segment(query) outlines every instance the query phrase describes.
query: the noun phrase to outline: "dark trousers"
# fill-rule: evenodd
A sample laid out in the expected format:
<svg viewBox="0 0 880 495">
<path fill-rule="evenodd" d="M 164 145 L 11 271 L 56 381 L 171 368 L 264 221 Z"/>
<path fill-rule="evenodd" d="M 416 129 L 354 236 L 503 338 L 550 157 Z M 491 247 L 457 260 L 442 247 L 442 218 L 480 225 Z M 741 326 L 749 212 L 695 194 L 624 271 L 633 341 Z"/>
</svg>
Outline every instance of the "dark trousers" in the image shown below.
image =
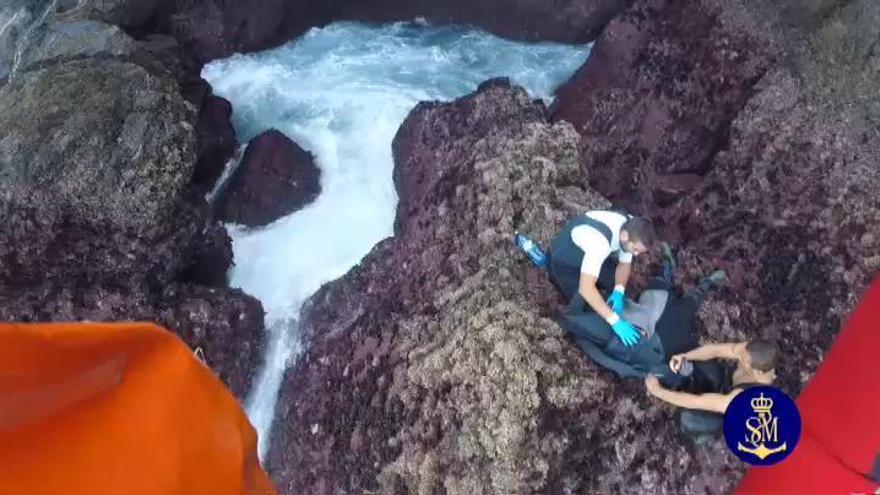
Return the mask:
<svg viewBox="0 0 880 495">
<path fill-rule="evenodd" d="M 700 346 L 695 330 L 696 314 L 699 308 L 701 300 L 689 293 L 682 297 L 677 297 L 671 294 L 662 314 L 656 325 L 655 330 L 660 338 L 667 357 L 677 354 L 685 353 Z"/>
<path fill-rule="evenodd" d="M 699 346 L 699 340 L 694 329 L 697 312 L 705 296 L 705 291 L 693 290 L 681 297 L 677 297 L 673 294 L 674 284 L 674 268 L 664 264 L 661 273 L 652 279 L 647 289 L 670 291 L 670 296 L 662 314 L 655 327 L 667 357 L 689 351 Z M 592 310 L 578 292 L 581 269 L 554 262 L 552 258 L 548 262 L 548 271 L 551 281 L 570 301 L 566 316 L 575 324 L 566 327 L 582 348 L 581 340 L 586 339 L 601 347 L 606 346 L 615 336 L 611 328 L 604 319 Z M 610 257 L 603 263 L 597 287 L 606 292 L 613 290 L 617 260 Z"/>
<path fill-rule="evenodd" d="M 571 266 L 556 260 L 550 255 L 547 266 L 547 270 L 551 281 L 555 286 L 563 295 L 567 301 L 571 301 L 574 295 L 578 294 L 581 273 L 580 266 Z M 611 292 L 615 284 L 615 274 L 618 262 L 613 257 L 609 256 L 604 262 L 601 268 L 597 283 L 598 288 L 607 292 Z"/>
</svg>

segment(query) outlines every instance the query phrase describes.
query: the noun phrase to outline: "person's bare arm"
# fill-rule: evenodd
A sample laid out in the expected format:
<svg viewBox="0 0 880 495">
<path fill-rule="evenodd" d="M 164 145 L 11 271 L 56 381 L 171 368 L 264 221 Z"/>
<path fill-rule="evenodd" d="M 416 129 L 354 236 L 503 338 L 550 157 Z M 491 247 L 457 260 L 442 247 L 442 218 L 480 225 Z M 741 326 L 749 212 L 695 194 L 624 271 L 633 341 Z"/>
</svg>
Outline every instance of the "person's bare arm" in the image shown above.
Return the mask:
<svg viewBox="0 0 880 495">
<path fill-rule="evenodd" d="M 596 286 L 597 277 L 581 272 L 579 284 L 579 293 L 594 311 L 607 321 L 615 313 L 607 304 Z"/>
<path fill-rule="evenodd" d="M 615 273 L 615 285 L 620 286 L 626 287 L 629 278 L 631 273 L 631 263 L 619 262 L 617 265 Z"/>
<path fill-rule="evenodd" d="M 734 397 L 741 392 L 741 389 L 735 389 L 727 394 L 710 393 L 700 394 L 693 394 L 668 390 L 661 385 L 655 376 L 650 376 L 646 378 L 646 387 L 649 393 L 655 397 L 675 406 L 689 409 L 709 411 L 723 414 Z"/>
<path fill-rule="evenodd" d="M 737 344 L 725 343 L 719 343 L 717 344 L 704 344 L 697 348 L 680 355 L 676 355 L 676 357 L 683 357 L 691 361 L 705 361 L 715 359 L 736 359 L 735 348 Z"/>
</svg>

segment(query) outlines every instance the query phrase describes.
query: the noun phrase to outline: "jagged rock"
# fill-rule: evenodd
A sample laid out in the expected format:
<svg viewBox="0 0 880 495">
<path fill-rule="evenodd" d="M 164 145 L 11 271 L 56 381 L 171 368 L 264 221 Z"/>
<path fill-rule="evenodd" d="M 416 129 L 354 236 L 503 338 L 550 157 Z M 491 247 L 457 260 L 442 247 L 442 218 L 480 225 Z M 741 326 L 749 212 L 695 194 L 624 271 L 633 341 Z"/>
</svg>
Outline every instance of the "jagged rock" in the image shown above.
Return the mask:
<svg viewBox="0 0 880 495">
<path fill-rule="evenodd" d="M 834 114 L 840 114 L 845 125 L 854 125 L 875 133 L 880 126 L 880 52 L 877 48 L 880 44 L 880 3 L 869 0 L 848 0 L 838 9 L 827 15 L 812 29 L 794 33 L 795 41 L 798 34 L 808 37 L 805 43 L 788 43 L 797 54 L 798 73 L 803 75 L 803 81 L 811 94 L 812 100 Z"/>
<path fill-rule="evenodd" d="M 589 171 L 592 185 L 616 203 L 633 210 L 646 211 L 658 205 L 663 207 L 699 183 L 711 160 L 724 143 L 729 123 L 750 96 L 750 89 L 769 66 L 769 54 L 746 21 L 722 10 L 713 0 L 689 0 L 683 3 L 669 0 L 648 0 L 639 2 L 612 22 L 595 45 L 587 62 L 559 91 L 552 110 L 554 120 L 565 120 L 573 124 L 584 137 L 582 148 L 585 169 Z"/>
<path fill-rule="evenodd" d="M 100 56 L 105 57 L 130 55 L 138 44 L 117 26 L 130 29 L 140 26 L 150 18 L 156 6 L 165 0 L 7 0 L 0 8 L 0 81 L 9 76 L 14 66 L 17 73 L 26 70 L 28 66 L 39 66 L 54 61 L 80 57 Z"/>
<path fill-rule="evenodd" d="M 137 65 L 116 61 L 81 60 L 69 62 L 22 74 L 18 79 L 0 88 L 0 165 L 0 177 L 5 185 L 19 184 L 52 193 L 58 203 L 75 210 L 77 215 L 146 233 L 154 232 L 171 214 L 179 197 L 191 178 L 194 164 L 194 110 L 179 97 L 175 81 L 156 77 Z"/>
<path fill-rule="evenodd" d="M 556 41 L 570 43 L 586 43 L 598 37 L 603 27 L 619 12 L 628 6 L 633 0 L 566 0 L 555 2 L 548 2 L 540 0 L 520 0 L 502 3 L 496 0 L 458 1 L 439 2 L 428 0 L 375 0 L 370 2 L 352 1 L 346 3 L 340 17 L 381 22 L 409 20 L 419 17 L 436 24 L 473 25 L 504 37 L 525 40 Z"/>
<path fill-rule="evenodd" d="M 182 285 L 173 285 L 163 290 L 162 301 L 154 313 L 157 322 L 176 332 L 193 350 L 201 348 L 205 363 L 214 370 L 238 398 L 243 399 L 251 389 L 258 367 L 262 364 L 265 351 L 263 321 L 264 313 L 261 302 L 239 290 L 222 287 L 213 288 Z"/>
<path fill-rule="evenodd" d="M 238 52 L 258 51 L 284 42 L 314 26 L 328 23 L 338 1 L 320 2 L 312 0 L 285 4 L 282 0 L 246 0 L 234 2 L 175 0 L 164 3 L 154 21 L 152 31 L 172 34 L 202 63 Z"/>
<path fill-rule="evenodd" d="M 262 226 L 297 210 L 313 201 L 320 192 L 320 170 L 315 166 L 312 155 L 277 130 L 269 130 L 252 139 L 245 151 L 240 164 L 230 179 L 220 198 L 220 216 L 224 221 L 253 226 Z"/>
<path fill-rule="evenodd" d="M 79 15 L 132 29 L 141 27 L 149 21 L 159 6 L 163 4 L 166 0 L 76 0 L 76 8 L 71 11 Z"/>
<path fill-rule="evenodd" d="M 257 51 L 283 43 L 314 27 L 340 20 L 377 22 L 410 21 L 418 17 L 437 24 L 473 25 L 501 36 L 518 39 L 585 43 L 596 38 L 604 26 L 612 17 L 630 4 L 633 0 L 567 0 L 551 3 L 538 0 L 521 0 L 505 3 L 494 0 L 443 2 L 424 0 L 375 0 L 367 1 L 341 0 L 309 0 L 291 3 L 278 0 L 246 0 L 238 2 L 176 0 L 167 2 L 159 11 L 152 30 L 172 34 L 202 62 L 241 52 Z"/>
<path fill-rule="evenodd" d="M 154 74 L 133 63 L 116 60 L 83 59 L 24 72 L 0 89 L 0 210 L 0 319 L 7 321 L 153 320 L 179 333 L 192 347 L 201 346 L 210 364 L 241 398 L 262 360 L 263 314 L 259 302 L 237 290 L 197 287 L 194 283 L 222 285 L 232 258 L 230 241 L 223 227 L 210 219 L 204 199 L 189 189 L 195 163 L 195 108 L 180 97 L 175 79 Z"/>
<path fill-rule="evenodd" d="M 236 142 L 235 132 L 231 123 L 232 107 L 229 101 L 224 98 L 209 94 L 202 99 L 196 126 L 196 131 L 198 147 L 198 158 L 194 175 L 193 182 L 200 188 L 207 191 L 211 190 L 222 173 L 227 162 L 231 159 L 235 152 Z"/>
<path fill-rule="evenodd" d="M 121 57 L 129 55 L 137 49 L 137 43 L 120 29 L 115 26 L 91 20 L 80 20 L 69 22 L 59 22 L 54 20 L 34 29 L 30 38 L 21 48 L 21 60 L 16 68 L 20 73 L 34 67 L 43 66 L 68 59 L 99 56 L 110 57 Z"/>
<path fill-rule="evenodd" d="M 31 27 L 36 24 L 50 3 L 50 0 L 6 0 L 0 7 L 0 51 L 0 85 L 8 77 L 17 61 L 20 46 L 27 38 L 31 32 Z"/>
</svg>

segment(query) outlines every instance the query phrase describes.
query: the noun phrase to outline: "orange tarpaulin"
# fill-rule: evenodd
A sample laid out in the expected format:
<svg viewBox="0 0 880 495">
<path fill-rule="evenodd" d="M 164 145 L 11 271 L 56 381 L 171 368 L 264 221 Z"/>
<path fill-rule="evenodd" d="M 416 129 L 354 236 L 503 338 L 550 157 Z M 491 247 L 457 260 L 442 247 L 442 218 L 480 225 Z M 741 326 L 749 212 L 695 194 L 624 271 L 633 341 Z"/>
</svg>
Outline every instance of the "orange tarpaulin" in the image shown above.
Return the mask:
<svg viewBox="0 0 880 495">
<path fill-rule="evenodd" d="M 237 402 L 220 380 L 192 354 L 191 350 L 175 335 L 152 324 L 56 324 L 0 325 L 0 494 L 33 495 L 61 494 L 112 495 L 164 494 L 207 495 L 236 494 L 263 495 L 276 493 L 257 459 L 256 434 Z"/>
</svg>

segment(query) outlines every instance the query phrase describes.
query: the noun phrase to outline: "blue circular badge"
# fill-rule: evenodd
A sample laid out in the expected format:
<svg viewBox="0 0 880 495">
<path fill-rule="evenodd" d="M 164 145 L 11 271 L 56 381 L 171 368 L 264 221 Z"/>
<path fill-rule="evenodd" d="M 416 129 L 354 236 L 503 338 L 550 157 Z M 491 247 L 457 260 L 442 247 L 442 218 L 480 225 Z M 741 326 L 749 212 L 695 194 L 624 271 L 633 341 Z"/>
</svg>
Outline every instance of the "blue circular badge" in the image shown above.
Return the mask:
<svg viewBox="0 0 880 495">
<path fill-rule="evenodd" d="M 763 466 L 773 465 L 786 459 L 795 449 L 801 436 L 801 419 L 794 401 L 782 391 L 770 386 L 756 386 L 745 389 L 732 400 L 727 409 L 724 418 L 724 434 L 726 442 L 731 451 L 743 461 L 752 465 Z"/>
</svg>

